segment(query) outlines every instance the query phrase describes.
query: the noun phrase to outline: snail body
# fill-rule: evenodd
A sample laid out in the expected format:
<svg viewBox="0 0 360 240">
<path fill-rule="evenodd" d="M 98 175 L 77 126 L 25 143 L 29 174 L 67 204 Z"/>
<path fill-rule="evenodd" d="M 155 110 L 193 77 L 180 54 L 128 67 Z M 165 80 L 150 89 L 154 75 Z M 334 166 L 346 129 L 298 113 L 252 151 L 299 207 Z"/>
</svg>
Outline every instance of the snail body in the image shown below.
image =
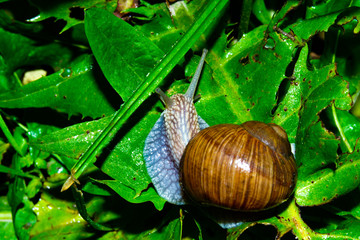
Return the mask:
<svg viewBox="0 0 360 240">
<path fill-rule="evenodd" d="M 193 101 L 194 95 L 204 62 L 207 50 L 202 55 L 200 62 L 190 86 L 185 94 L 175 94 L 170 98 L 159 89 L 155 89 L 159 95 L 166 108 L 150 132 L 145 141 L 145 145 L 143 153 L 148 173 L 156 190 L 161 197 L 173 204 L 182 205 L 186 203 L 184 193 L 180 183 L 179 170 L 180 160 L 182 155 L 189 140 L 197 134 L 201 130 L 210 126 L 197 114 Z"/>
<path fill-rule="evenodd" d="M 275 124 L 267 124 L 255 121 L 250 121 L 240 125 L 228 124 L 217 125 L 210 127 L 196 112 L 193 102 L 194 95 L 206 54 L 208 50 L 204 50 L 198 67 L 189 88 L 185 94 L 175 94 L 170 98 L 157 88 L 157 91 L 166 108 L 152 129 L 145 141 L 144 157 L 148 173 L 159 195 L 169 202 L 178 205 L 194 202 L 201 205 L 208 205 L 238 211 L 258 211 L 274 207 L 287 200 L 292 193 L 296 183 L 297 175 L 295 162 L 286 133 L 281 127 Z M 227 228 L 239 225 L 232 223 L 220 224 L 223 228 Z"/>
</svg>

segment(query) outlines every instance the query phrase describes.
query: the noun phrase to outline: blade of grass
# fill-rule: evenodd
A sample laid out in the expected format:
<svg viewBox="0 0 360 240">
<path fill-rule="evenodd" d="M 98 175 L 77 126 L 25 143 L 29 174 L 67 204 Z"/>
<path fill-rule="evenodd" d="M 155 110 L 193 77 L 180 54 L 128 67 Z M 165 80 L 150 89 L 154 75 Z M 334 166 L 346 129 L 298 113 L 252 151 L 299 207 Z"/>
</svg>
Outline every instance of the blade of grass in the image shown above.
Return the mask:
<svg viewBox="0 0 360 240">
<path fill-rule="evenodd" d="M 114 229 L 110 227 L 106 226 L 95 221 L 90 217 L 87 211 L 85 202 L 83 194 L 83 192 L 77 189 L 76 186 L 72 188 L 72 192 L 75 199 L 77 208 L 80 214 L 83 218 L 85 220 L 95 229 L 101 231 L 113 231 Z"/>
<path fill-rule="evenodd" d="M 1 115 L 0 116 L 0 128 L 3 132 L 5 136 L 8 140 L 9 142 L 15 150 L 16 152 L 22 156 L 26 155 L 25 154 L 23 150 L 21 148 L 17 143 L 15 139 L 12 135 L 6 124 Z"/>
<path fill-rule="evenodd" d="M 71 171 L 71 176 L 67 179 L 62 188 L 61 191 L 67 190 L 79 177 L 89 164 L 95 162 L 97 153 L 98 155 L 104 146 L 105 147 L 120 128 L 131 115 L 154 91 L 157 87 L 170 72 L 197 40 L 211 24 L 213 19 L 217 19 L 223 9 L 227 6 L 228 0 L 212 0 L 206 7 L 197 20 L 188 31 L 174 46 L 171 51 L 167 53 L 145 80 L 132 95 L 115 114 L 113 118 L 109 124 L 102 132 L 94 142 L 80 158 Z"/>
<path fill-rule="evenodd" d="M 14 175 L 22 177 L 30 178 L 32 179 L 37 178 L 39 178 L 35 176 L 30 174 L 24 173 L 22 171 L 11 168 L 1 165 L 0 166 L 0 172 L 2 173 Z"/>
</svg>

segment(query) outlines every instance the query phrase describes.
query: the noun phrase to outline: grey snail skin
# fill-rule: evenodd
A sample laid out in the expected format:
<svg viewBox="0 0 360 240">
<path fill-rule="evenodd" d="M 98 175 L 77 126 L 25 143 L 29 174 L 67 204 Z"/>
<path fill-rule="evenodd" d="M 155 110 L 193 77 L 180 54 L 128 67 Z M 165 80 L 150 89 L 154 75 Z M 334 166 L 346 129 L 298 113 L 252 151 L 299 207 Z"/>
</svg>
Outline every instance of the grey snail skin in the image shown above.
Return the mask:
<svg viewBox="0 0 360 240">
<path fill-rule="evenodd" d="M 245 212 L 260 211 L 275 207 L 287 200 L 293 192 L 296 184 L 297 176 L 297 168 L 286 132 L 279 126 L 272 123 L 268 124 L 256 121 L 246 122 L 240 125 L 232 124 L 222 124 L 209 127 L 207 123 L 197 114 L 194 104 L 194 95 L 205 59 L 208 50 L 204 49 L 201 59 L 187 92 L 169 97 L 159 89 L 156 90 L 166 108 L 150 132 L 146 139 L 143 153 L 148 173 L 158 194 L 170 203 L 178 205 L 195 203 L 201 206 L 211 206 L 232 211 Z M 233 222 L 216 220 L 224 229 L 239 226 L 242 222 L 237 220 Z"/>
</svg>

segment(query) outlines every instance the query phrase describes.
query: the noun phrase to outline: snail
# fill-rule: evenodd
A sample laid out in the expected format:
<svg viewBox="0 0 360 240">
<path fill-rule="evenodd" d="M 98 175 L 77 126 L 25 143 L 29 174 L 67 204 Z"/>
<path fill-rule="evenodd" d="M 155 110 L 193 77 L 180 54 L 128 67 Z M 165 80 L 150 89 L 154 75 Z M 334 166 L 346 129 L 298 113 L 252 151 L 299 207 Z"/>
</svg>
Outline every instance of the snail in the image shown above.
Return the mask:
<svg viewBox="0 0 360 240">
<path fill-rule="evenodd" d="M 193 103 L 194 95 L 207 52 L 205 49 L 190 85 L 185 94 L 175 94 L 170 98 L 159 89 L 156 90 L 166 108 L 150 132 L 146 139 L 143 153 L 148 173 L 158 194 L 168 202 L 179 205 L 195 202 L 201 205 L 210 206 L 235 211 L 259 211 L 277 206 L 288 199 L 293 192 L 297 178 L 296 166 L 286 132 L 278 125 L 252 121 L 246 122 L 240 125 L 230 124 L 221 124 L 210 127 L 197 113 Z M 226 229 L 235 226 L 234 224 L 219 224 Z"/>
</svg>

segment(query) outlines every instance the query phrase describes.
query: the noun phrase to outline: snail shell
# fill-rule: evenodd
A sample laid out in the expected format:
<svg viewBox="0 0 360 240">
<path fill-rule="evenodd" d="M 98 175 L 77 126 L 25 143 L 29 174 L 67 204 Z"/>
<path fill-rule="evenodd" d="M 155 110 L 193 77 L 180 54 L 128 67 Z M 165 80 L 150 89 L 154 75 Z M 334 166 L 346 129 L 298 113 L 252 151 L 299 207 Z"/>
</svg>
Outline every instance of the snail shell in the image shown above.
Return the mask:
<svg viewBox="0 0 360 240">
<path fill-rule="evenodd" d="M 215 125 L 199 132 L 188 144 L 183 155 L 180 166 L 181 176 L 181 182 L 187 194 L 196 202 L 234 210 L 247 211 L 255 211 L 267 209 L 278 205 L 286 200 L 293 192 L 297 178 L 295 161 L 292 155 L 286 132 L 280 127 L 274 124 L 267 124 L 255 121 L 249 121 L 240 125 L 230 124 Z"/>
</svg>

